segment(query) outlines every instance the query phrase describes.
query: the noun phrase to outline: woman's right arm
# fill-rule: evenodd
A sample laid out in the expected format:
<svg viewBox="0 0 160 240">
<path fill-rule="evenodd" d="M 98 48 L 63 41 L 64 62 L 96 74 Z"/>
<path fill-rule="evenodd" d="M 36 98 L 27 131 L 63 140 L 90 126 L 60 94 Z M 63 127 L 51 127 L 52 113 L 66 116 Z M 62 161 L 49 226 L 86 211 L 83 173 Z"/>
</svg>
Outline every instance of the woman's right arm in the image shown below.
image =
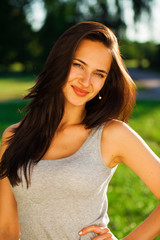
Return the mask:
<svg viewBox="0 0 160 240">
<path fill-rule="evenodd" d="M 3 178 L 5 179 L 0 180 L 0 240 L 18 240 L 20 235 L 20 228 L 18 218 L 18 214 L 16 201 L 14 197 L 13 193 L 11 189 L 9 181 L 7 177 Z M 7 145 L 5 142 L 6 139 L 12 134 L 11 131 L 13 124 L 12 126 L 5 130 L 2 136 L 2 140 L 0 150 L 0 160 L 4 152 L 7 147 Z"/>
</svg>

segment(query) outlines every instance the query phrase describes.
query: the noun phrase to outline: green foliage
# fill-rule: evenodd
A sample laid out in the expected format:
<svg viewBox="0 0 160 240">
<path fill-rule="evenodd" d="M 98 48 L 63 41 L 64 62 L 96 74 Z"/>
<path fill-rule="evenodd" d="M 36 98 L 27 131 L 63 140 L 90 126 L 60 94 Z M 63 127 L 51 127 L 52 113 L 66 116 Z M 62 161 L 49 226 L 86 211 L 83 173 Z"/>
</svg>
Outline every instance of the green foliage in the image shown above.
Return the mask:
<svg viewBox="0 0 160 240">
<path fill-rule="evenodd" d="M 79 13 L 76 6 L 78 1 L 58 1 L 46 0 L 45 2 L 44 0 L 45 7 L 47 14 L 44 25 L 43 26 L 37 34 L 38 34 L 40 45 L 43 46 L 42 51 L 43 52 L 39 55 L 39 65 L 41 64 L 40 63 L 44 63 L 53 45 L 59 36 L 67 29 L 76 23 L 75 17 L 79 15 Z"/>
<path fill-rule="evenodd" d="M 1 55 L 0 64 L 0 71 L 7 71 L 11 69 L 13 63 L 17 62 L 23 66 L 20 70 L 26 71 L 30 71 L 34 69 L 34 65 L 30 63 L 36 60 L 39 56 L 41 52 L 41 46 L 40 48 L 38 37 L 36 33 L 32 31 L 30 24 L 27 22 L 25 14 L 25 8 L 29 8 L 30 4 L 34 0 L 0 0 L 0 27 L 1 31 L 0 46 L 0 57 Z"/>
<path fill-rule="evenodd" d="M 137 102 L 133 113 L 131 117 L 130 123 L 133 128 L 144 138 L 147 143 L 155 153 L 159 156 L 160 156 L 160 133 L 159 135 L 160 129 L 159 121 L 160 119 L 160 102 L 158 101 L 139 101 L 141 102 Z"/>
<path fill-rule="evenodd" d="M 43 0 L 47 15 L 42 28 L 38 32 L 34 32 L 26 19 L 26 13 L 30 11 L 30 8 L 34 0 L 0 0 L 0 27 L 1 31 L 0 46 L 0 54 L 1 58 L 0 67 L 0 71 L 7 71 L 11 69 L 14 69 L 12 64 L 15 62 L 22 64 L 22 67 L 18 70 L 39 72 L 40 71 L 54 43 L 61 34 L 68 28 L 78 22 L 88 20 L 98 21 L 105 24 L 112 29 L 119 38 L 125 38 L 126 24 L 124 20 L 123 11 L 124 6 L 123 1 L 112 1 L 112 5 L 109 0 L 98 0 L 90 1 L 78 0 L 80 1 L 72 0 L 55 0 L 57 1 L 49 0 Z M 139 53 L 138 51 L 139 46 L 133 48 L 132 44 L 127 44 L 127 48 L 124 46 L 124 55 L 128 60 L 128 57 L 134 59 L 138 58 L 139 65 L 145 65 L 143 58 L 149 60 L 149 62 L 154 62 L 153 65 L 159 65 L 159 53 L 156 57 L 156 61 L 150 58 L 155 56 L 155 48 L 152 52 L 147 50 L 151 48 L 144 45 L 144 49 L 140 49 Z M 131 0 L 134 12 L 134 17 L 137 22 L 142 12 L 145 11 L 149 14 L 152 6 L 153 0 L 146 1 L 144 0 Z"/>
<path fill-rule="evenodd" d="M 1 137 L 4 130 L 9 126 L 20 121 L 23 116 L 24 115 L 20 114 L 18 110 L 24 108 L 26 104 L 26 102 L 21 102 L 23 101 L 16 99 L 18 100 L 13 100 L 5 102 L 0 102 L 0 111 L 1 115 L 0 120 L 0 139 L 1 141 Z"/>
<path fill-rule="evenodd" d="M 154 66 L 155 68 L 155 59 L 158 57 L 157 54 L 159 47 L 155 43 L 151 42 L 142 43 L 134 42 L 126 40 L 121 40 L 120 43 L 120 49 L 123 57 L 128 67 L 152 67 Z"/>
<path fill-rule="evenodd" d="M 12 1 L 1 0 L 0 3 L 0 25 L 1 33 L 0 44 L 0 48 L 1 64 L 7 65 L 14 62 L 14 61 L 18 61 L 22 63 L 24 63 L 24 59 L 26 60 L 25 61 L 29 59 L 29 55 L 24 46 L 29 43 L 31 39 L 30 37 L 32 33 L 30 27 L 25 18 L 25 15 L 23 11 L 23 7 L 27 4 L 28 0 L 20 1 L 16 1 L 12 0 Z"/>
<path fill-rule="evenodd" d="M 149 1 L 143 0 L 137 0 L 139 1 L 135 0 L 132 0 L 132 2 L 134 13 L 134 19 L 135 21 L 139 20 L 139 19 L 141 15 L 142 11 L 145 11 L 149 13 L 151 12 L 151 5 L 153 2 L 153 0 L 147 0 Z"/>
</svg>

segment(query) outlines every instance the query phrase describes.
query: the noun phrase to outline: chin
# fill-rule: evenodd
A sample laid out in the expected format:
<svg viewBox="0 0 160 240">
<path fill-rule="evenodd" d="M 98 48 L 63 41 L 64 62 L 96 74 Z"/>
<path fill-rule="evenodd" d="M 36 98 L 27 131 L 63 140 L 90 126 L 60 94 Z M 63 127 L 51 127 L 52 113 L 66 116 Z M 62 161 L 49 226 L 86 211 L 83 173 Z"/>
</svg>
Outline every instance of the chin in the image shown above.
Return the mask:
<svg viewBox="0 0 160 240">
<path fill-rule="evenodd" d="M 84 106 L 84 108 L 87 102 L 85 101 L 86 102 L 82 101 L 77 101 L 75 102 L 70 102 L 71 104 L 78 107 L 79 106 Z"/>
<path fill-rule="evenodd" d="M 67 99 L 66 99 L 68 103 L 74 106 L 84 106 L 85 108 L 86 103 L 90 100 L 81 99 L 69 98 Z"/>
</svg>

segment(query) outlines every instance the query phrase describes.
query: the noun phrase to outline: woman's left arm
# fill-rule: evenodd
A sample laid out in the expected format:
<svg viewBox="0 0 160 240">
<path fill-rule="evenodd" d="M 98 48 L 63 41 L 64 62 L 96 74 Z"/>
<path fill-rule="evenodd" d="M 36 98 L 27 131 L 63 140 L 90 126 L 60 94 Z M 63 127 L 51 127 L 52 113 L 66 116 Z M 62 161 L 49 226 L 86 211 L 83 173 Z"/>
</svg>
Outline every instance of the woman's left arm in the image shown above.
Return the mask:
<svg viewBox="0 0 160 240">
<path fill-rule="evenodd" d="M 120 140 L 117 140 L 119 156 L 119 162 L 123 163 L 131 169 L 138 175 L 151 191 L 160 202 L 160 159 L 153 152 L 139 135 L 125 123 L 119 123 L 120 125 L 119 127 L 117 126 L 118 131 L 117 132 Z M 149 217 L 132 232 L 126 237 L 122 239 L 124 240 L 152 240 L 160 234 L 160 203 Z"/>
<path fill-rule="evenodd" d="M 104 145 L 108 155 L 108 152 L 111 160 L 109 164 L 106 161 L 106 165 L 113 166 L 119 163 L 123 163 L 135 172 L 142 180 L 156 197 L 160 202 L 160 159 L 153 152 L 139 135 L 132 129 L 126 124 L 115 119 L 109 127 L 105 127 L 103 135 Z M 152 240 L 160 234 L 160 203 L 156 209 L 152 212 L 150 216 L 133 231 L 127 236 L 121 240 Z M 94 232 L 100 235 L 96 237 L 95 236 L 94 240 L 107 239 L 114 239 L 114 238 L 108 229 L 93 225 L 85 228 L 81 231 L 83 235 L 89 232 Z M 105 139 L 109 138 L 109 142 Z"/>
<path fill-rule="evenodd" d="M 153 152 L 140 136 L 132 129 L 126 124 L 120 121 L 115 120 L 109 127 L 105 127 L 104 131 L 104 141 L 108 144 L 103 146 L 109 146 L 106 151 L 110 151 L 114 142 L 114 147 L 109 156 L 113 156 L 109 166 L 113 166 L 119 163 L 122 163 L 126 165 L 131 169 L 138 175 L 151 191 L 160 202 L 160 159 Z M 152 240 L 160 234 L 160 203 L 156 209 L 152 212 L 150 216 L 133 231 L 127 236 L 121 240 Z M 110 234 L 109 229 L 105 228 L 104 229 L 93 225 L 82 229 L 82 235 L 92 231 L 100 235 L 94 238 L 95 240 L 102 239 L 113 239 L 112 234 Z M 109 139 L 109 144 L 105 139 Z"/>
</svg>

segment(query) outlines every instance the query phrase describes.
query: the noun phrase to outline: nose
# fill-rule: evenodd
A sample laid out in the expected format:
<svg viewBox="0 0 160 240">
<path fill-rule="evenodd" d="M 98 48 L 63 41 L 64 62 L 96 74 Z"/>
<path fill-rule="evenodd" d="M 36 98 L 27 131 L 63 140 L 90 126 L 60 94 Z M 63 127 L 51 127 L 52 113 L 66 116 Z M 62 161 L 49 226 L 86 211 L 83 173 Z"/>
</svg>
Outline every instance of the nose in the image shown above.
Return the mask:
<svg viewBox="0 0 160 240">
<path fill-rule="evenodd" d="M 81 84 L 85 87 L 89 87 L 91 82 L 91 74 L 86 72 L 82 75 L 84 76 L 81 76 L 80 81 Z"/>
</svg>

